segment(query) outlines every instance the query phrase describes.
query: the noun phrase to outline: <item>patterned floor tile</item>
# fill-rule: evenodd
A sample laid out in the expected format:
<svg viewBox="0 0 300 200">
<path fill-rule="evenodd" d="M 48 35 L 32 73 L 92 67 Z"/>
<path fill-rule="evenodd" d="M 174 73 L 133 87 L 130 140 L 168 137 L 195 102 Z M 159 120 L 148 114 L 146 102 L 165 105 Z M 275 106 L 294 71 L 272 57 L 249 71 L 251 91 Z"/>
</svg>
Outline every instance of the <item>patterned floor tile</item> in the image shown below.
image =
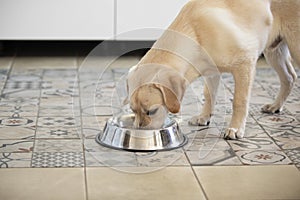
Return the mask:
<svg viewBox="0 0 300 200">
<path fill-rule="evenodd" d="M 89 105 L 91 106 L 83 107 L 82 110 L 82 116 L 109 116 L 116 115 L 120 113 L 121 113 L 121 109 L 116 107 L 109 106 L 95 105 Z"/>
<path fill-rule="evenodd" d="M 1 98 L 25 98 L 23 97 L 28 98 L 39 98 L 40 96 L 40 90 L 34 90 L 30 89 L 32 90 L 24 89 L 4 89 L 1 95 Z"/>
<path fill-rule="evenodd" d="M 66 167 L 70 168 L 71 167 L 84 167 L 84 157 L 82 152 L 34 152 L 33 155 L 31 167 L 35 168 L 48 167 L 46 168 L 59 167 Z"/>
<path fill-rule="evenodd" d="M 39 98 L 29 97 L 25 98 L 21 97 L 17 98 L 1 98 L 0 101 L 0 106 L 9 107 L 23 106 L 26 107 L 38 106 L 39 104 Z"/>
<path fill-rule="evenodd" d="M 102 131 L 97 128 L 82 128 L 82 136 L 86 139 L 95 139 L 96 136 L 100 133 L 102 133 L 100 132 Z"/>
<path fill-rule="evenodd" d="M 99 116 L 93 116 L 85 117 L 86 116 L 82 117 L 82 127 L 85 128 L 95 128 L 93 129 L 103 130 L 104 127 L 107 121 L 110 117 L 103 116 L 105 117 Z"/>
<path fill-rule="evenodd" d="M 46 107 L 40 107 L 39 110 L 39 116 L 42 117 L 62 116 L 80 116 L 80 108 L 76 106 L 48 106 Z"/>
<path fill-rule="evenodd" d="M 39 117 L 38 120 L 37 126 L 40 127 L 48 128 L 59 127 L 79 127 L 81 124 L 80 118 L 73 116 L 50 116 L 48 117 Z"/>
<path fill-rule="evenodd" d="M 103 151 L 105 152 L 85 152 L 86 162 L 86 166 L 89 167 L 97 167 L 101 166 L 112 167 L 131 167 L 138 166 L 136 156 L 132 153 L 124 152 L 118 151 L 120 152 L 107 151 Z"/>
<path fill-rule="evenodd" d="M 22 117 L 33 116 L 37 116 L 38 114 L 38 107 L 36 106 L 17 106 L 17 105 L 12 107 L 8 106 L 1 106 L 0 109 L 0 117 Z"/>
<path fill-rule="evenodd" d="M 292 162 L 288 157 L 283 151 L 275 150 L 256 150 L 252 151 L 237 151 L 235 152 L 239 157 L 243 164 L 251 165 L 262 164 L 291 164 Z"/>
<path fill-rule="evenodd" d="M 245 151 L 250 150 L 281 150 L 271 138 L 260 138 L 256 137 L 258 138 L 245 138 L 237 140 L 228 140 L 228 142 L 232 148 L 232 149 L 236 151 L 245 150 Z"/>
<path fill-rule="evenodd" d="M 64 139 L 58 140 L 35 140 L 34 152 L 36 153 L 45 152 L 52 152 L 50 153 L 59 152 L 83 152 L 83 145 L 81 140 L 80 139 L 74 140 L 70 140 Z"/>
<path fill-rule="evenodd" d="M 258 123 L 265 128 L 277 128 L 284 127 L 288 125 L 293 125 L 296 121 L 295 117 L 291 116 L 292 115 L 282 114 L 275 114 L 273 115 L 263 114 L 259 116 L 254 116 Z"/>
<path fill-rule="evenodd" d="M 116 150 L 104 147 L 97 143 L 96 143 L 95 139 L 89 139 L 85 140 L 85 148 L 86 164 L 88 167 L 91 166 L 98 166 L 117 167 L 136 166 L 138 165 L 136 156 L 134 152 L 132 152 Z"/>
<path fill-rule="evenodd" d="M 145 167 L 158 167 L 177 166 L 186 166 L 190 165 L 183 150 L 181 149 L 174 149 L 176 150 L 158 152 L 140 153 L 135 153 L 138 165 L 138 166 Z"/>
<path fill-rule="evenodd" d="M 0 168 L 26 168 L 31 167 L 31 163 L 32 153 L 0 153 Z"/>
<path fill-rule="evenodd" d="M 34 140 L 0 140 L 0 152 L 3 153 L 29 153 L 33 151 Z"/>
<path fill-rule="evenodd" d="M 44 72 L 43 76 L 43 80 L 65 80 L 76 81 L 78 73 L 77 74 L 77 69 L 45 69 Z"/>
<path fill-rule="evenodd" d="M 38 127 L 36 131 L 36 139 L 77 139 L 81 138 L 81 129 L 76 127 L 66 128 L 68 127 L 49 127 L 45 128 L 41 127 Z"/>
<path fill-rule="evenodd" d="M 187 151 L 186 154 L 191 164 L 191 165 L 195 166 L 200 165 L 200 166 L 205 165 L 239 165 L 243 164 L 241 162 L 236 155 L 231 149 L 227 149 L 229 150 L 211 150 L 191 151 Z"/>
<path fill-rule="evenodd" d="M 36 127 L 34 126 L 22 127 L 21 125 L 20 127 L 16 126 L 16 127 L 11 126 L 7 126 L 5 127 L 0 127 L 0 140 L 15 140 L 30 139 L 34 139 L 36 130 Z"/>
<path fill-rule="evenodd" d="M 229 143 L 228 145 L 227 141 L 222 138 L 208 138 L 200 139 L 196 138 L 193 140 L 189 142 L 191 142 L 191 146 L 187 145 L 184 147 L 185 151 L 200 151 L 205 150 L 209 151 L 214 150 L 229 150 L 230 148 Z"/>
<path fill-rule="evenodd" d="M 0 128 L 3 127 L 32 127 L 36 125 L 36 123 L 37 117 L 20 117 L 17 115 L 18 116 L 6 117 L 0 117 Z"/>
<path fill-rule="evenodd" d="M 40 106 L 45 108 L 46 107 L 54 107 L 58 106 L 65 107 L 70 107 L 78 105 L 78 103 L 79 99 L 75 97 L 74 98 L 72 97 L 45 97 L 40 99 Z"/>
<path fill-rule="evenodd" d="M 300 148 L 296 148 L 294 149 L 288 149 L 283 151 L 286 153 L 286 154 L 290 159 L 298 168 L 300 171 Z"/>
<path fill-rule="evenodd" d="M 32 155 L 31 167 L 83 167 L 85 161 L 87 166 L 134 167 L 140 166 L 153 167 L 199 165 L 246 165 L 269 164 L 294 164 L 300 168 L 299 160 L 300 106 L 298 102 L 300 97 L 298 80 L 281 114 L 269 115 L 261 113 L 261 108 L 264 104 L 273 102 L 279 89 L 279 82 L 271 69 L 258 69 L 252 92 L 251 101 L 244 139 L 235 141 L 226 141 L 221 138 L 231 119 L 234 84 L 232 76 L 228 74 L 223 74 L 217 97 L 217 105 L 209 126 L 189 126 L 188 121 L 191 117 L 200 113 L 203 106 L 203 79 L 199 79 L 189 86 L 182 101 L 181 113 L 177 115 L 171 115 L 180 125 L 182 131 L 190 139 L 183 152 L 181 149 L 163 152 L 137 153 L 110 149 L 102 146 L 95 142 L 94 138 L 101 132 L 108 118 L 121 112 L 120 105 L 121 100 L 116 98 L 116 86 L 122 86 L 122 77 L 127 73 L 128 69 L 109 69 L 105 71 L 99 68 L 95 69 L 99 62 L 95 62 L 88 69 L 80 68 L 78 72 L 74 67 L 68 68 L 61 66 L 57 68 L 52 68 L 45 66 L 39 68 L 34 66 L 23 68 L 15 67 L 10 71 L 0 69 L 0 82 L 4 87 L 0 99 L 0 163 L 0 167 L 29 167 Z M 85 139 L 84 146 L 81 139 Z"/>
<path fill-rule="evenodd" d="M 181 127 L 181 130 L 185 133 L 187 133 L 188 138 L 193 139 L 213 138 L 221 138 L 223 133 L 217 128 L 215 127 L 206 126 L 208 127 L 198 127 L 198 130 L 190 130 L 190 128 L 189 127 L 185 128 L 186 127 Z M 187 132 L 188 129 L 191 132 Z"/>
</svg>

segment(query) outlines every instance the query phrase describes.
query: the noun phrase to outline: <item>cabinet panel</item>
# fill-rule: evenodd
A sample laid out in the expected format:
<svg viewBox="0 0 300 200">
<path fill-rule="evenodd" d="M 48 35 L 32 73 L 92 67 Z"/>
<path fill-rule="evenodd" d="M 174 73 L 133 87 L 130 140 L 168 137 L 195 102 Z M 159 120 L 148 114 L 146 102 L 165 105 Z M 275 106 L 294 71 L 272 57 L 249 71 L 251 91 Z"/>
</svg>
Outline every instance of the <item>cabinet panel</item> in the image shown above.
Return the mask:
<svg viewBox="0 0 300 200">
<path fill-rule="evenodd" d="M 178 13 L 184 5 L 189 0 L 125 0 L 117 0 L 117 23 L 116 30 L 117 36 L 115 37 L 119 40 L 154 40 L 158 38 L 161 34 L 163 30 L 152 29 L 153 28 L 166 29 L 169 25 L 175 18 Z"/>
<path fill-rule="evenodd" d="M 13 40 L 17 39 L 22 40 L 80 40 L 105 39 L 112 39 L 114 31 L 114 0 L 34 0 L 1 0 L 0 7 L 0 39 L 5 40 Z"/>
</svg>

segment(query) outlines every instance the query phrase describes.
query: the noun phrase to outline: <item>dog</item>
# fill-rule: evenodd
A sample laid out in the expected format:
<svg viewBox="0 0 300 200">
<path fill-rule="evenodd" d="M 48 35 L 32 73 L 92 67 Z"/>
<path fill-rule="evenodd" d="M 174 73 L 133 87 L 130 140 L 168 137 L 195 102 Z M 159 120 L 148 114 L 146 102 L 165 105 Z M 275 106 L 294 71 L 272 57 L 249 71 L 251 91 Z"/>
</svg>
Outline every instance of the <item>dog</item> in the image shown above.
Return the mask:
<svg viewBox="0 0 300 200">
<path fill-rule="evenodd" d="M 192 118 L 189 122 L 191 125 L 204 126 L 209 124 L 214 108 L 215 99 L 220 77 L 216 71 L 232 73 L 235 83 L 232 120 L 224 134 L 224 139 L 236 139 L 243 138 L 248 111 L 251 88 L 255 73 L 256 63 L 262 52 L 268 63 L 273 66 L 279 77 L 281 86 L 279 94 L 273 103 L 263 106 L 262 111 L 266 113 L 273 113 L 280 112 L 295 82 L 297 76 L 291 61 L 300 67 L 300 0 L 254 0 L 250 1 L 240 0 L 191 0 L 184 6 L 175 19 L 162 36 L 154 44 L 137 65 L 130 70 L 127 79 L 127 86 L 129 94 L 130 107 L 135 115 L 134 127 L 140 127 L 157 128 L 162 126 L 169 112 L 177 114 L 180 110 L 180 106 L 186 87 L 200 76 L 204 76 L 205 80 L 204 94 L 205 100 L 201 114 Z"/>
</svg>

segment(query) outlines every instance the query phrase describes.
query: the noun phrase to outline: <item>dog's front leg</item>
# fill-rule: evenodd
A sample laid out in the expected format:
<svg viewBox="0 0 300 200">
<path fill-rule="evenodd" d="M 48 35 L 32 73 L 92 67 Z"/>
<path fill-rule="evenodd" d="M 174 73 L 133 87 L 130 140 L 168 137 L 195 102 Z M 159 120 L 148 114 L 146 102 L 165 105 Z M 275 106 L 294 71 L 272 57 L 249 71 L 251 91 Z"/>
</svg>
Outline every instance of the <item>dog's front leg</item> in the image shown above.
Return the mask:
<svg viewBox="0 0 300 200">
<path fill-rule="evenodd" d="M 204 77 L 205 83 L 204 94 L 205 100 L 201 114 L 192 118 L 189 122 L 189 124 L 199 126 L 197 125 L 204 126 L 209 125 L 211 116 L 212 116 L 214 108 L 217 91 L 220 79 L 220 77 L 219 75 L 215 75 L 215 76 Z"/>
<path fill-rule="evenodd" d="M 251 64 L 253 65 L 243 66 L 234 70 L 233 71 L 233 76 L 235 81 L 235 85 L 233 105 L 233 113 L 232 118 L 230 124 L 225 133 L 224 138 L 227 139 L 232 139 L 243 138 L 245 130 L 246 120 L 248 113 L 248 109 L 250 97 L 252 83 L 255 72 L 255 65 Z"/>
</svg>

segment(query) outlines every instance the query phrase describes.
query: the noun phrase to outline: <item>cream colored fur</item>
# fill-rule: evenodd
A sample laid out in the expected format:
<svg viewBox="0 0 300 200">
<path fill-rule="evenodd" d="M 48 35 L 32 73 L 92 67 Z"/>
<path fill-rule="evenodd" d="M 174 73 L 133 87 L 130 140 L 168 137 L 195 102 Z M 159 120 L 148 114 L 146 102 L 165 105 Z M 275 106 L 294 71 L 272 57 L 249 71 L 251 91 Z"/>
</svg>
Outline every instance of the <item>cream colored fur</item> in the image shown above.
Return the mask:
<svg viewBox="0 0 300 200">
<path fill-rule="evenodd" d="M 255 67 L 258 58 L 263 51 L 268 61 L 275 69 L 280 77 L 281 87 L 279 94 L 275 102 L 262 107 L 262 111 L 273 113 L 281 109 L 283 104 L 291 90 L 296 78 L 295 72 L 291 63 L 291 57 L 300 66 L 300 0 L 253 0 L 249 1 L 243 0 L 192 0 L 185 5 L 168 30 L 175 31 L 186 36 L 197 42 L 206 51 L 217 67 L 220 72 L 232 72 L 235 82 L 235 86 L 232 118 L 229 126 L 225 133 L 225 138 L 232 139 L 244 137 L 251 88 L 255 72 Z M 150 67 L 142 67 L 146 64 L 169 66 L 170 70 L 178 72 L 178 76 L 165 74 L 165 78 L 171 82 L 172 88 L 157 84 L 148 84 L 135 89 L 130 98 L 130 105 L 136 116 L 135 124 L 137 127 L 146 126 L 154 127 L 161 126 L 168 112 L 163 112 L 164 108 L 174 113 L 179 112 L 181 100 L 185 89 L 182 85 L 193 81 L 202 75 L 188 60 L 200 59 L 196 51 L 186 49 L 185 59 L 171 52 L 153 48 L 141 59 L 136 68 L 144 70 L 146 76 L 154 76 L 158 71 Z M 213 76 L 205 76 L 206 83 L 204 94 L 206 100 L 201 114 L 192 118 L 189 124 L 196 125 L 207 125 L 213 112 L 218 83 L 220 78 L 217 74 Z M 128 80 L 128 88 L 132 87 L 133 83 L 144 78 L 135 76 L 136 70 L 131 70 Z M 176 45 L 179 41 L 169 40 L 164 36 L 156 42 L 164 44 L 172 43 Z"/>
</svg>

